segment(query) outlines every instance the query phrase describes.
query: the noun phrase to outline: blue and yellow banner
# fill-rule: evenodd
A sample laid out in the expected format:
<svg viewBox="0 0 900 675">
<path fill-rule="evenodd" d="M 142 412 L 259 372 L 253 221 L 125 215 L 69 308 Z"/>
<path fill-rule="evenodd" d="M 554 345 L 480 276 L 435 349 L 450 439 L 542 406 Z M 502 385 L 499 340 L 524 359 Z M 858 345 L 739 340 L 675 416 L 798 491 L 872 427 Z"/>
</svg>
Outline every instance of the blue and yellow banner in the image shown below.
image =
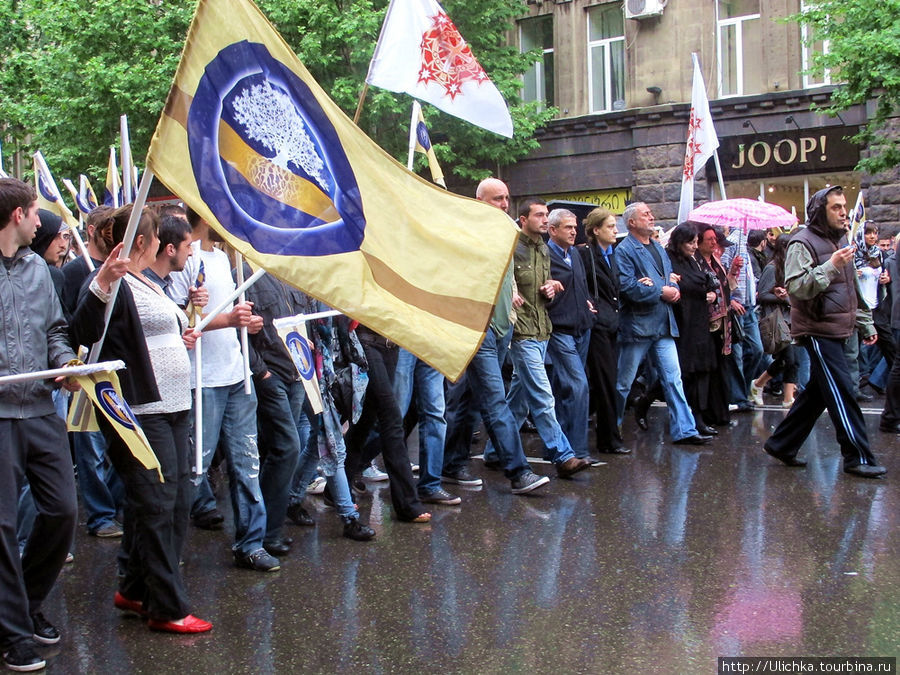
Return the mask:
<svg viewBox="0 0 900 675">
<path fill-rule="evenodd" d="M 306 323 L 298 319 L 289 322 L 282 320 L 275 322 L 275 327 L 287 350 L 303 383 L 305 392 L 314 414 L 322 413 L 324 407 L 318 382 L 314 343 L 307 337 Z"/>
<path fill-rule="evenodd" d="M 116 373 L 112 371 L 103 371 L 87 375 L 73 376 L 81 386 L 84 393 L 93 404 L 96 410 L 100 411 L 113 427 L 125 443 L 136 460 L 149 470 L 155 469 L 158 473 L 160 482 L 164 482 L 160 464 L 136 417 L 122 395 L 119 381 Z"/>
<path fill-rule="evenodd" d="M 121 181 L 116 163 L 115 148 L 111 145 L 109 154 L 108 165 L 104 193 L 104 206 L 117 207 L 122 206 L 122 190 Z"/>
<path fill-rule="evenodd" d="M 320 87 L 258 8 L 248 0 L 200 0 L 177 72 L 147 157 L 147 168 L 198 213 L 237 251 L 269 272 L 402 345 L 452 379 L 457 379 L 481 343 L 518 234 L 508 217 L 490 205 L 448 193 L 409 172 L 360 131 Z"/>
</svg>

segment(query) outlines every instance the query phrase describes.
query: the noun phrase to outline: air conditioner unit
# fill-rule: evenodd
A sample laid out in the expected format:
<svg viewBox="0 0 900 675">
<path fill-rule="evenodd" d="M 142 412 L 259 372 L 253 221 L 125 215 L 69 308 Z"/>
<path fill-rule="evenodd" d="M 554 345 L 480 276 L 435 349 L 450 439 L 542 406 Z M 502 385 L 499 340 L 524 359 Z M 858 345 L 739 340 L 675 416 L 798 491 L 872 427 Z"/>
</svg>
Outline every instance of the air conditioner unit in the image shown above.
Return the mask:
<svg viewBox="0 0 900 675">
<path fill-rule="evenodd" d="M 625 17 L 628 19 L 641 19 L 656 16 L 661 16 L 668 0 L 625 0 Z"/>
</svg>

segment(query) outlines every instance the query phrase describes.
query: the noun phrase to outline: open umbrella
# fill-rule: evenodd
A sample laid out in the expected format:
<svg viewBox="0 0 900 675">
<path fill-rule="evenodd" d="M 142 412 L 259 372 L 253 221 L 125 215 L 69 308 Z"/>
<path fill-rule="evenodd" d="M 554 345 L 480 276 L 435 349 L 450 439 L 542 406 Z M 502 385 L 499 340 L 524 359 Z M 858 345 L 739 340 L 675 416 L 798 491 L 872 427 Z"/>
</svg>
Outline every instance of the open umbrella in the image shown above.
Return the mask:
<svg viewBox="0 0 900 675">
<path fill-rule="evenodd" d="M 733 230 L 739 230 L 745 233 L 755 229 L 764 229 L 779 227 L 786 231 L 794 227 L 798 221 L 797 217 L 778 205 L 751 199 L 741 198 L 735 198 L 708 202 L 692 210 L 687 218 L 692 221 L 716 226 L 727 227 Z"/>
</svg>

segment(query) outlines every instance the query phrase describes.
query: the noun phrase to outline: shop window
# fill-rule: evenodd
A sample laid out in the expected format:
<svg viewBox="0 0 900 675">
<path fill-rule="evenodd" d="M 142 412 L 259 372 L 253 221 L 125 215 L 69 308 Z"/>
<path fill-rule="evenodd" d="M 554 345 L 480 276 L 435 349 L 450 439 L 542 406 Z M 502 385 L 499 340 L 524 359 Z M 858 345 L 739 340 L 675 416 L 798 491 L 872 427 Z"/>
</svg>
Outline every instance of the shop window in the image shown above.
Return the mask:
<svg viewBox="0 0 900 675">
<path fill-rule="evenodd" d="M 718 87 L 719 97 L 736 96 L 763 92 L 764 88 L 764 80 L 762 50 L 762 26 L 760 18 L 759 4 L 760 0 L 716 0 L 717 22 Z"/>
<path fill-rule="evenodd" d="M 624 16 L 621 3 L 614 3 L 588 9 L 588 62 L 589 106 L 592 113 L 624 109 L 625 105 L 625 55 Z"/>
<path fill-rule="evenodd" d="M 810 75 L 805 72 L 813 65 L 812 64 L 814 54 L 829 54 L 829 40 L 817 40 L 814 33 L 814 27 L 806 23 L 801 23 L 801 31 L 802 83 L 803 88 L 809 88 L 831 84 L 830 70 L 826 69 L 821 73 Z M 801 13 L 810 7 L 812 3 L 805 1 L 801 1 Z"/>
<path fill-rule="evenodd" d="M 804 207 L 812 194 L 819 190 L 832 185 L 843 185 L 849 210 L 855 203 L 860 186 L 860 175 L 854 172 L 848 171 L 805 175 L 771 177 L 773 178 L 728 181 L 726 185 L 727 197 L 732 198 L 742 197 L 777 204 L 796 215 L 801 224 L 805 222 L 807 215 Z M 711 198 L 719 199 L 718 190 L 711 189 Z"/>
<path fill-rule="evenodd" d="M 533 50 L 541 50 L 543 56 L 532 65 L 524 75 L 522 97 L 524 101 L 538 101 L 543 102 L 548 106 L 554 105 L 554 61 L 553 38 L 553 20 L 552 15 L 547 15 L 524 20 L 519 22 L 519 37 L 520 51 L 524 53 Z"/>
</svg>

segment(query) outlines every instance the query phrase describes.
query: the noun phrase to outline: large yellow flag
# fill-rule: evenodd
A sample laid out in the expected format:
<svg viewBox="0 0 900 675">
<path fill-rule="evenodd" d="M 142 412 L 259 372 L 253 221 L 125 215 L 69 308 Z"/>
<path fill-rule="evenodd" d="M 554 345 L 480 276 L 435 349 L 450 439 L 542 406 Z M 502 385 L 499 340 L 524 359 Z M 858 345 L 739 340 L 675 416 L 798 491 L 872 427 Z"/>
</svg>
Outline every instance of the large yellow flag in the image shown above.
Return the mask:
<svg viewBox="0 0 900 675">
<path fill-rule="evenodd" d="M 447 193 L 407 171 L 359 130 L 327 96 L 258 8 L 248 0 L 200 0 L 173 84 L 147 156 L 147 168 L 197 212 L 238 251 L 273 274 L 402 345 L 454 380 L 462 371 L 480 344 L 517 238 L 515 227 L 502 212 L 486 204 Z"/>
</svg>

